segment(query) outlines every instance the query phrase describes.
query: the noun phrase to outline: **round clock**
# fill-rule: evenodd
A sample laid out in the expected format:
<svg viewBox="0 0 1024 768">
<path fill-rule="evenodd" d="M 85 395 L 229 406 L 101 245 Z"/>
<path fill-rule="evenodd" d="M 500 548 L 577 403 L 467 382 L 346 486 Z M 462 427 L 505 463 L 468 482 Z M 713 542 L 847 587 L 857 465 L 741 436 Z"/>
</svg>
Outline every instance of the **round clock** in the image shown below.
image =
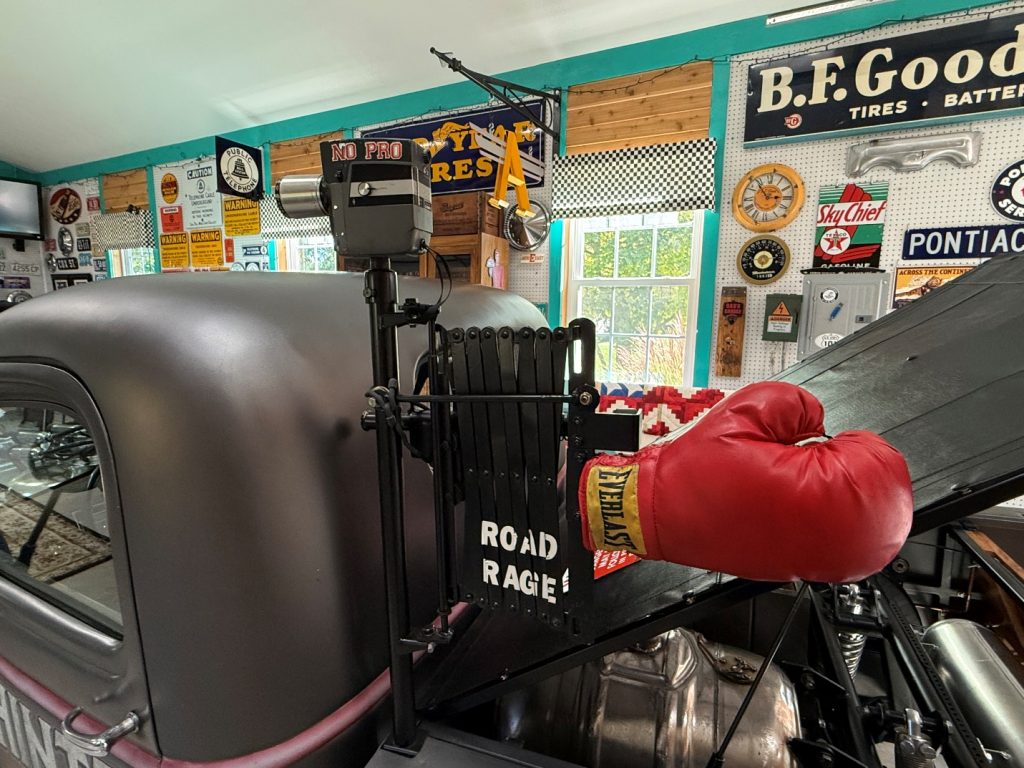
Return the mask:
<svg viewBox="0 0 1024 768">
<path fill-rule="evenodd" d="M 767 284 L 776 281 L 785 273 L 789 265 L 790 253 L 788 246 L 778 238 L 769 234 L 750 239 L 741 249 L 737 257 L 737 266 L 744 279 L 753 284 Z"/>
<path fill-rule="evenodd" d="M 778 164 L 766 164 L 752 169 L 738 183 L 733 194 L 732 207 L 734 217 L 745 227 L 756 232 L 774 231 L 787 225 L 797 216 L 804 202 L 805 192 L 803 183 L 797 172 L 790 167 Z"/>
</svg>

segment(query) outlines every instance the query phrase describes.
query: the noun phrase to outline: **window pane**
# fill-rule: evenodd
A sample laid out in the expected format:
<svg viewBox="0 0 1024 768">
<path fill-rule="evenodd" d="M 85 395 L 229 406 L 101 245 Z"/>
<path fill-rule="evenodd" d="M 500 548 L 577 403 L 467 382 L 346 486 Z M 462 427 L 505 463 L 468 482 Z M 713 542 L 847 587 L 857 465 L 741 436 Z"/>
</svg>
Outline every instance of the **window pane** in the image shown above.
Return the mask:
<svg viewBox="0 0 1024 768">
<path fill-rule="evenodd" d="M 683 371 L 685 359 L 685 338 L 662 339 L 654 338 L 650 340 L 648 384 L 680 385 L 683 380 Z"/>
<path fill-rule="evenodd" d="M 588 232 L 584 234 L 583 271 L 582 276 L 586 278 L 603 277 L 612 277 L 614 273 L 614 243 L 615 233 L 610 231 L 602 232 Z"/>
<path fill-rule="evenodd" d="M 687 227 L 661 229 L 658 231 L 656 269 L 656 277 L 684 277 L 690 275 L 691 261 L 692 229 Z"/>
<path fill-rule="evenodd" d="M 122 623 L 108 531 L 106 508 L 94 440 L 72 415 L 55 409 L 0 408 L 0 575 L 19 583 L 52 602 L 67 607 L 103 626 L 116 630 Z"/>
<path fill-rule="evenodd" d="M 619 241 L 618 277 L 650 277 L 653 245 L 653 230 L 629 230 L 620 232 Z"/>
<path fill-rule="evenodd" d="M 609 287 L 585 286 L 581 290 L 581 316 L 591 319 L 595 324 L 598 333 L 606 333 L 611 330 L 612 312 L 612 301 L 613 289 Z"/>
<path fill-rule="evenodd" d="M 652 289 L 651 335 L 684 335 L 688 313 L 688 298 L 689 288 L 685 286 L 671 286 L 669 287 L 656 287 Z"/>
<path fill-rule="evenodd" d="M 617 334 L 644 334 L 648 332 L 648 327 L 651 293 L 651 288 L 643 287 L 614 289 L 614 313 L 613 332 Z"/>
<path fill-rule="evenodd" d="M 676 216 L 678 223 L 690 223 L 693 221 L 694 213 L 691 209 L 686 211 L 681 211 L 677 212 Z"/>
<path fill-rule="evenodd" d="M 333 249 L 321 247 L 317 249 L 317 257 L 318 261 L 317 266 L 319 271 L 336 271 L 336 257 Z"/>
<path fill-rule="evenodd" d="M 612 365 L 611 380 L 615 382 L 644 383 L 647 362 L 646 351 L 647 343 L 645 338 L 629 337 L 612 337 Z"/>
</svg>

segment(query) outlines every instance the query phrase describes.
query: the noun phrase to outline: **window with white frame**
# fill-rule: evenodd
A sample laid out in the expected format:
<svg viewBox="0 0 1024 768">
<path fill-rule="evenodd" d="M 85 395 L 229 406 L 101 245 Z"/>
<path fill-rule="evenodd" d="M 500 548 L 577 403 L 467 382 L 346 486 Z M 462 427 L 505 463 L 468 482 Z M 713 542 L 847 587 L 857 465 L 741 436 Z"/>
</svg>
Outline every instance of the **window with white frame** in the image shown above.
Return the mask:
<svg viewBox="0 0 1024 768">
<path fill-rule="evenodd" d="M 630 215 L 573 220 L 571 224 L 571 258 L 569 282 L 569 316 L 589 318 L 595 322 L 597 334 L 596 378 L 600 382 L 621 382 L 634 385 L 688 385 L 692 384 L 702 219 L 702 212 L 682 212 Z"/>
<path fill-rule="evenodd" d="M 113 277 L 153 274 L 157 271 L 156 266 L 155 250 L 150 247 L 113 249 L 106 252 L 109 262 L 110 271 Z"/>
<path fill-rule="evenodd" d="M 337 272 L 337 261 L 333 239 L 329 236 L 324 237 L 307 237 L 289 238 L 285 240 L 289 271 L 316 272 Z"/>
</svg>

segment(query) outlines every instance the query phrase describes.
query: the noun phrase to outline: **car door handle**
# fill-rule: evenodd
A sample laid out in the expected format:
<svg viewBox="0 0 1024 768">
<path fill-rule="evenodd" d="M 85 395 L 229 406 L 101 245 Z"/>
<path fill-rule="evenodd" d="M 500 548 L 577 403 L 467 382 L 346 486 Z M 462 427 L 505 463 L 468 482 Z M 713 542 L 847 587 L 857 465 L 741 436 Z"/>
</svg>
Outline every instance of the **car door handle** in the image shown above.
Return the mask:
<svg viewBox="0 0 1024 768">
<path fill-rule="evenodd" d="M 101 733 L 94 735 L 90 735 L 79 732 L 73 727 L 73 722 L 83 711 L 81 707 L 76 707 L 63 718 L 61 725 L 61 730 L 65 737 L 80 750 L 91 756 L 98 757 L 104 757 L 108 755 L 111 748 L 116 741 L 122 737 L 138 730 L 141 723 L 140 717 L 131 710 L 124 719 Z"/>
</svg>

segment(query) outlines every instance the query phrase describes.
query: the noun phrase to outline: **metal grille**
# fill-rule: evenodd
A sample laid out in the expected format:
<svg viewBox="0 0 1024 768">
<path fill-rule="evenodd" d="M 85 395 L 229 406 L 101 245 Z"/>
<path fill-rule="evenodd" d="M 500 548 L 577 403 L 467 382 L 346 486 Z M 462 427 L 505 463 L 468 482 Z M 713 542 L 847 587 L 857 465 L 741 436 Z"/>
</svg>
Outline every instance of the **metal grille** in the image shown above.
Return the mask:
<svg viewBox="0 0 1024 768">
<path fill-rule="evenodd" d="M 95 240 L 94 249 L 98 254 L 111 249 L 154 247 L 153 216 L 147 208 L 135 213 L 126 212 L 96 215 L 91 220 Z"/>
</svg>

